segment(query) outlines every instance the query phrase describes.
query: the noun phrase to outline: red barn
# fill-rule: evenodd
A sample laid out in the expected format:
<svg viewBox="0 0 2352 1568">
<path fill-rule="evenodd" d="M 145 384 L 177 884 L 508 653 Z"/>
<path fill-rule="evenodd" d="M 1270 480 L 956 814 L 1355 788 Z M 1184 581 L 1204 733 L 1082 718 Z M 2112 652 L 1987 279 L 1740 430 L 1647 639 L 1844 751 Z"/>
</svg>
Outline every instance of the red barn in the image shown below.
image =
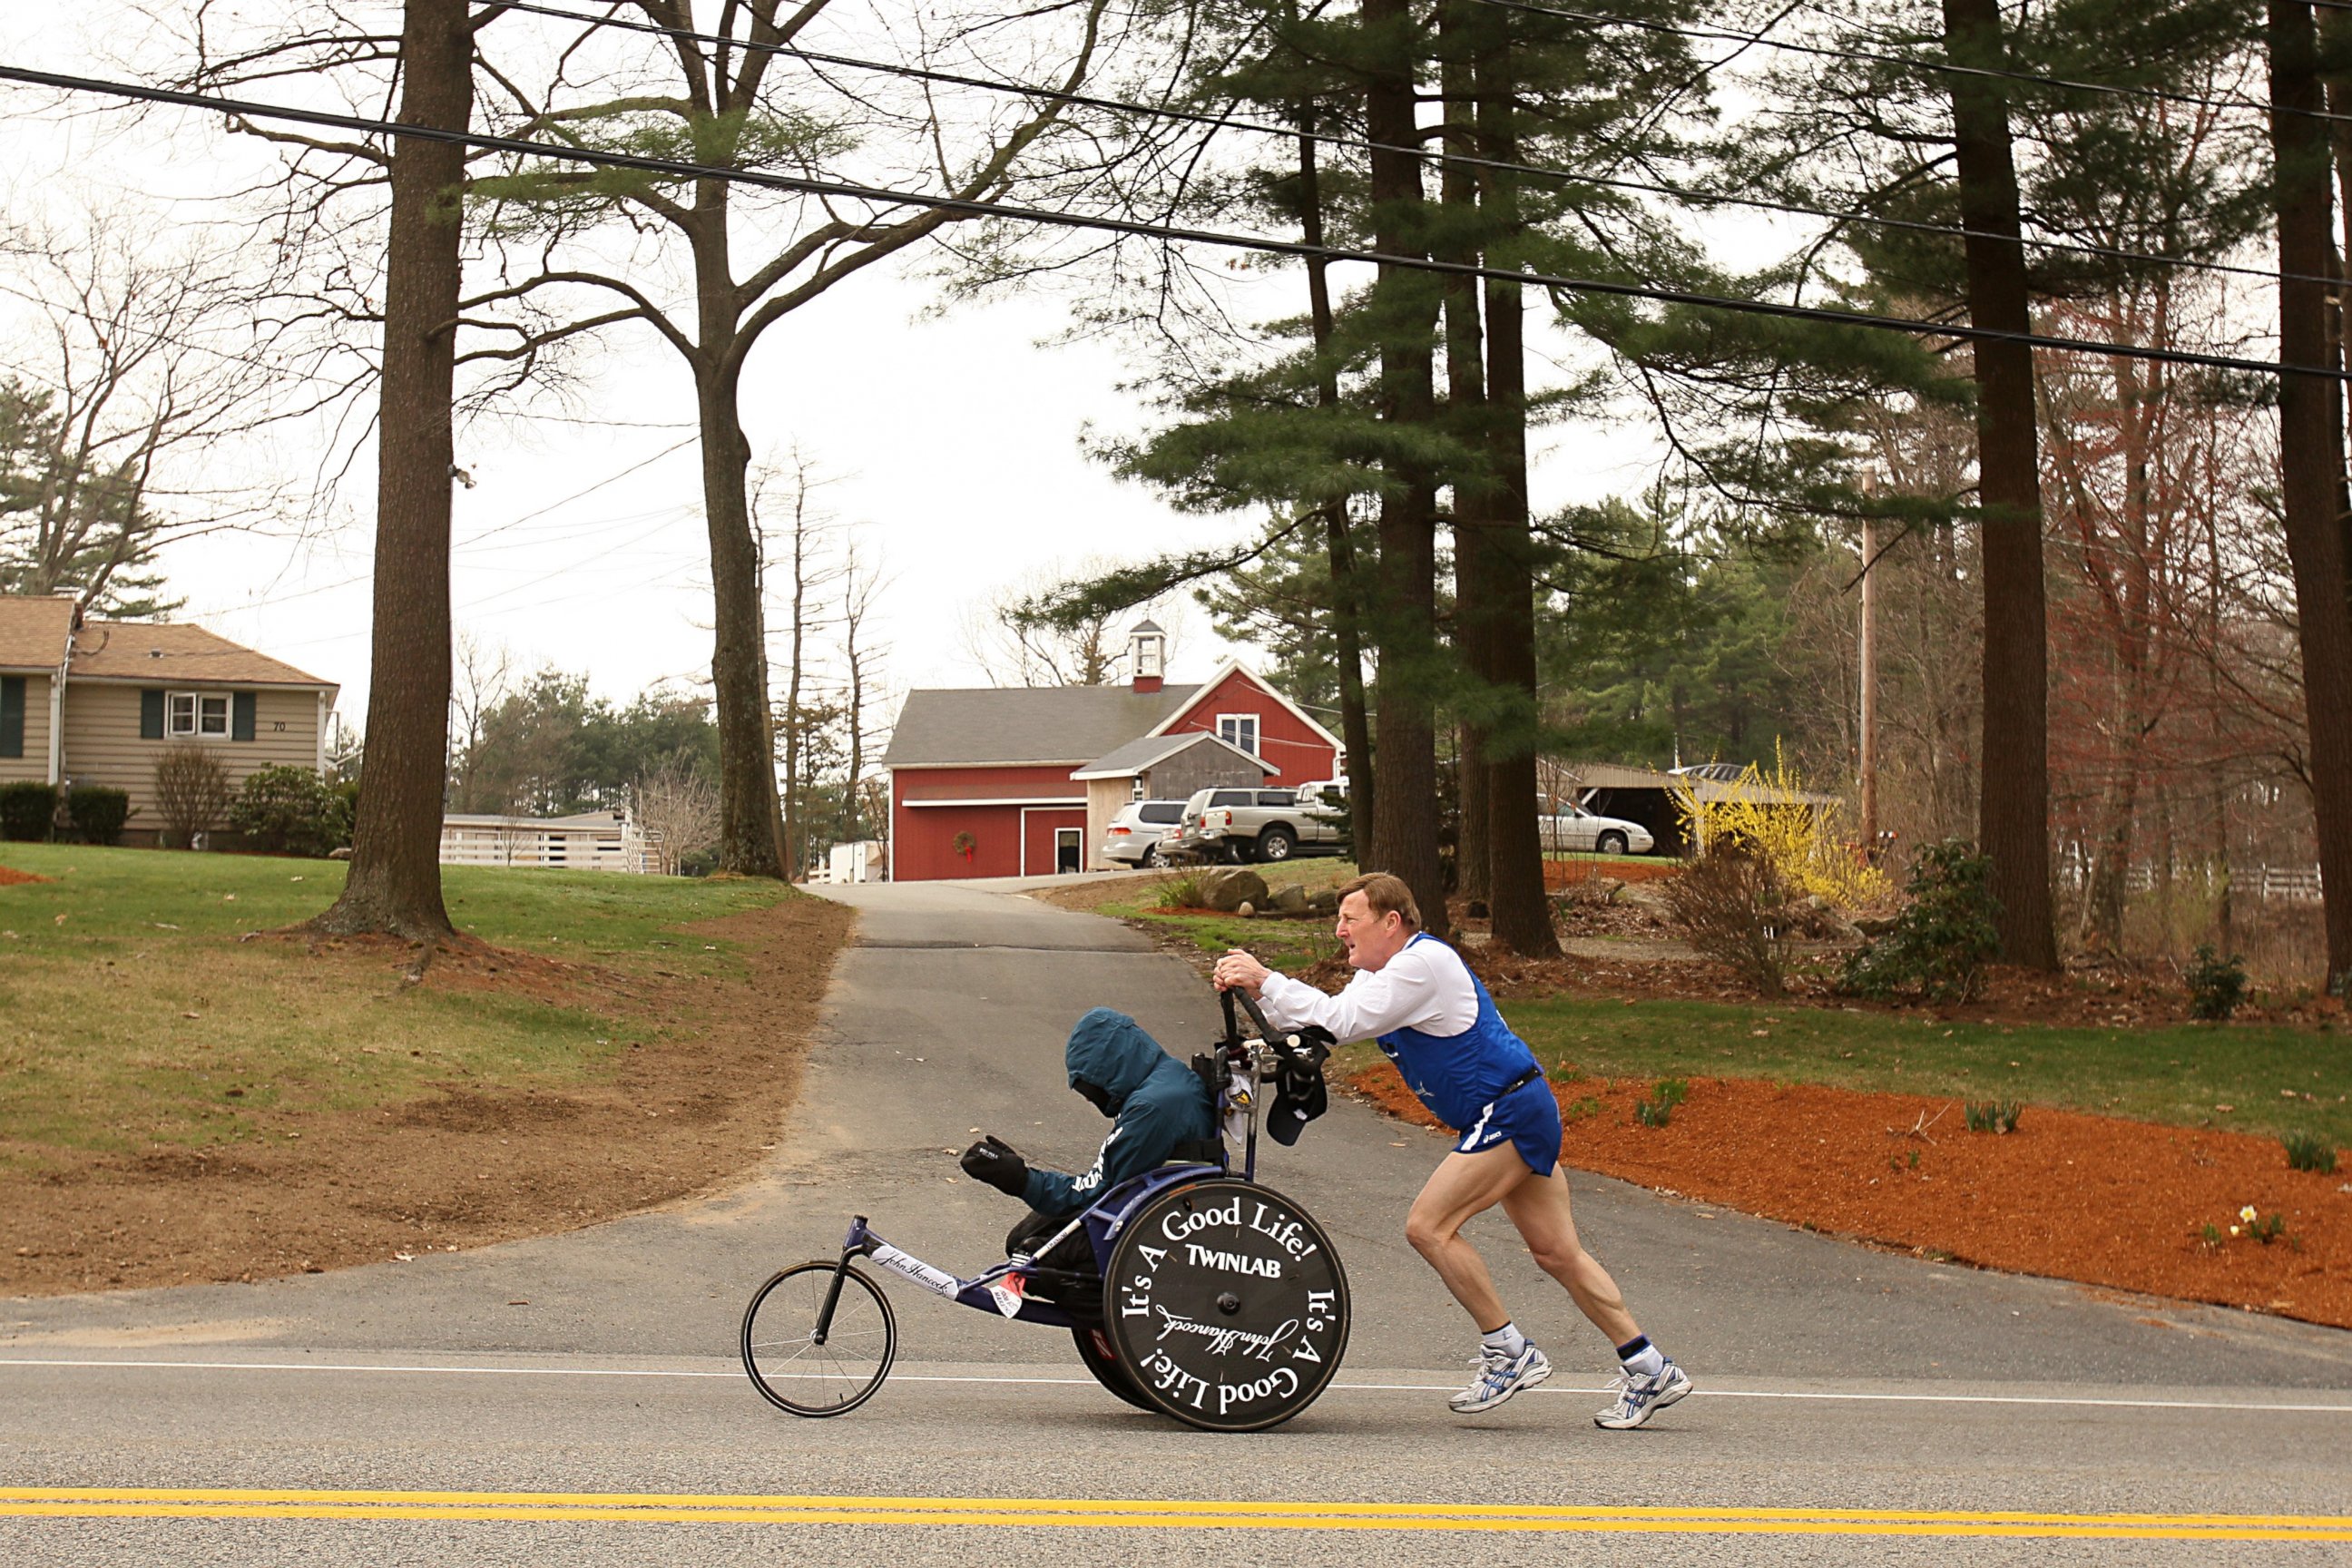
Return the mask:
<svg viewBox="0 0 2352 1568">
<path fill-rule="evenodd" d="M 1198 685 L 1166 685 L 1161 679 L 1164 633 L 1147 620 L 1130 637 L 1129 685 L 916 690 L 908 692 L 883 761 L 891 788 L 889 875 L 901 880 L 1049 874 L 1093 866 L 1111 815 L 1130 799 L 1181 797 L 1210 784 L 1256 783 L 1286 786 L 1335 776 L 1340 746 L 1336 737 L 1247 668 L 1230 660 Z"/>
</svg>

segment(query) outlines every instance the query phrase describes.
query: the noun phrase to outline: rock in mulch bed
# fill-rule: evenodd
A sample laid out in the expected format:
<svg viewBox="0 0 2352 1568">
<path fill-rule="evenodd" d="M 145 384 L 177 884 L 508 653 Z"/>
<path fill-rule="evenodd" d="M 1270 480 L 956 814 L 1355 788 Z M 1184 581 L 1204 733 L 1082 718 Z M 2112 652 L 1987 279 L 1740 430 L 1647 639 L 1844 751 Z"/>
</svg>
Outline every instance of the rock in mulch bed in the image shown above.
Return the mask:
<svg viewBox="0 0 2352 1568">
<path fill-rule="evenodd" d="M 1958 1100 L 1733 1079 L 1696 1079 L 1663 1129 L 1638 1124 L 1633 1107 L 1654 1089 L 1647 1080 L 1580 1079 L 1554 1081 L 1565 1124 L 1563 1163 L 1799 1226 L 1969 1264 L 2263 1312 L 2352 1329 L 2352 1163 L 2326 1174 L 2290 1170 L 2278 1141 L 2026 1106 L 2013 1133 L 1969 1132 Z M 1433 1121 L 1385 1065 L 1354 1074 L 1349 1086 L 1389 1113 L 1426 1125 Z M 2251 1205 L 2263 1224 L 2276 1215 L 2284 1229 L 2266 1243 L 2240 1216 Z"/>
</svg>

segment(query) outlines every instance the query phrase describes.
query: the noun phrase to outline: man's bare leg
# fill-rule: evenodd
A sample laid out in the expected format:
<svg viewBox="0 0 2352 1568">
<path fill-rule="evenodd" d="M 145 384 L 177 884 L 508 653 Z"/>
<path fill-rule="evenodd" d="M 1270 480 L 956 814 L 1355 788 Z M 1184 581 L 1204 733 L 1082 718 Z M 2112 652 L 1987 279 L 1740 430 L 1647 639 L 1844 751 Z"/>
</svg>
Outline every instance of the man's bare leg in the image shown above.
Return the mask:
<svg viewBox="0 0 2352 1568">
<path fill-rule="evenodd" d="M 1512 1186 L 1501 1198 L 1502 1207 L 1527 1244 L 1537 1264 L 1566 1288 L 1580 1311 L 1617 1346 L 1628 1344 L 1643 1332 L 1626 1308 L 1618 1287 L 1601 1265 L 1581 1247 L 1572 1216 L 1569 1188 L 1563 1173 L 1557 1165 L 1548 1177 L 1534 1177 Z"/>
<path fill-rule="evenodd" d="M 1459 1236 L 1460 1228 L 1478 1214 L 1502 1202 L 1508 1213 L 1512 1194 L 1530 1182 L 1534 1174 L 1516 1149 L 1507 1143 L 1473 1154 L 1450 1152 L 1429 1179 L 1407 1215 L 1406 1239 L 1436 1270 L 1453 1296 L 1474 1317 L 1482 1333 L 1492 1332 L 1510 1321 L 1486 1268 L 1475 1248 Z"/>
</svg>

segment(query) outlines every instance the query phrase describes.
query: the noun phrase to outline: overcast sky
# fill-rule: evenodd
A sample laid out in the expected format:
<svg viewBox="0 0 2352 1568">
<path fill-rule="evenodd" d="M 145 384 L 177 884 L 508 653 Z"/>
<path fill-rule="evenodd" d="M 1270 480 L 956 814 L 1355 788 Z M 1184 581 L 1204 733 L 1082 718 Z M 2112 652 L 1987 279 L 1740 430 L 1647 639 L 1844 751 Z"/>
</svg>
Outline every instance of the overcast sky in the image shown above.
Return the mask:
<svg viewBox="0 0 2352 1568">
<path fill-rule="evenodd" d="M 1042 346 L 1064 327 L 1057 303 L 1017 297 L 928 317 L 937 291 L 910 267 L 855 277 L 768 333 L 753 354 L 742 403 L 757 456 L 777 461 L 796 448 L 827 477 L 826 510 L 862 531 L 866 551 L 889 580 L 875 617 L 893 687 L 986 684 L 962 628 L 1003 587 L 1092 557 L 1127 558 L 1235 537 L 1249 521 L 1179 515 L 1141 487 L 1120 483 L 1080 451 L 1081 430 L 1136 431 L 1150 415 L 1120 384 L 1139 374 L 1114 345 Z M 615 333 L 597 344 L 575 412 L 583 421 L 488 422 L 460 434 L 459 462 L 477 483 L 457 491 L 454 593 L 458 628 L 510 649 L 520 664 L 585 672 L 596 691 L 622 700 L 656 681 L 703 681 L 709 655 L 708 578 L 688 381 L 681 362 L 645 334 Z M 215 537 L 174 552 L 163 563 L 187 618 L 343 685 L 342 712 L 356 724 L 364 713 L 370 607 L 371 466 L 363 460 L 300 539 Z M 12 201 L 116 193 L 149 205 L 220 187 L 256 154 L 204 114 L 163 109 L 134 132 L 64 123 L 43 99 L 0 89 L 13 149 Z M 1639 489 L 1658 458 L 1647 431 L 1575 426 L 1543 436 L 1535 481 L 1538 508 Z M 107 75 L 100 35 L 117 7 L 102 0 L 58 21 L 51 6 L 0 7 L 0 45 L 8 59 Z M 1196 610 L 1176 620 L 1171 677 L 1195 679 L 1226 653 Z M 319 431 L 290 429 L 255 459 L 299 477 L 315 471 L 324 449 Z M 1538 330 L 1530 343 L 1538 354 L 1562 345 Z"/>
</svg>

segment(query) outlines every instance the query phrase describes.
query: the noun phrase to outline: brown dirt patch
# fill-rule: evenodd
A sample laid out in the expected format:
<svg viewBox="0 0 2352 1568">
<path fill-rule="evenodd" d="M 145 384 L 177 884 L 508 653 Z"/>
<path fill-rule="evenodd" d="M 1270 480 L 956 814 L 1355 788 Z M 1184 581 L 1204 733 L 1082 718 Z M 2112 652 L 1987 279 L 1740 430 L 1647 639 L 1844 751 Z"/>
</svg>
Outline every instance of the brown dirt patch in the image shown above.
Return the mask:
<svg viewBox="0 0 2352 1568">
<path fill-rule="evenodd" d="M 5 886 L 48 882 L 49 879 L 0 865 L 0 886 Z"/>
<path fill-rule="evenodd" d="M 1702 1078 L 1664 1129 L 1638 1126 L 1632 1107 L 1650 1090 L 1647 1081 L 1579 1079 L 1554 1082 L 1565 1121 L 1563 1163 L 1778 1220 L 1927 1256 L 2137 1292 L 2231 1306 L 2352 1329 L 2352 1181 L 2288 1169 L 2277 1141 L 2030 1107 L 2012 1134 L 1969 1133 L 1956 1100 Z M 1424 1125 L 1435 1124 L 1389 1067 L 1357 1072 L 1349 1086 L 1385 1111 Z M 2284 1237 L 2270 1244 L 2227 1233 L 2245 1205 L 2284 1218 Z M 2201 1236 L 2209 1222 L 2223 1234 L 2218 1246 Z"/>
<path fill-rule="evenodd" d="M 470 943 L 442 951 L 417 982 L 426 987 L 547 996 L 656 1022 L 652 1042 L 629 1050 L 604 1082 L 484 1091 L 451 1082 L 428 1098 L 388 1110 L 283 1117 L 287 1141 L 48 1160 L 39 1174 L 0 1176 L 0 1209 L 8 1218 L 0 1262 L 0 1296 L 264 1278 L 464 1247 L 576 1227 L 731 1184 L 759 1162 L 796 1094 L 811 1029 L 854 915 L 843 905 L 794 897 L 772 907 L 686 929 L 741 942 L 748 973 L 740 981 L 639 977 Z M 324 943 L 320 951 L 373 952 L 414 963 L 401 944 Z"/>
</svg>

